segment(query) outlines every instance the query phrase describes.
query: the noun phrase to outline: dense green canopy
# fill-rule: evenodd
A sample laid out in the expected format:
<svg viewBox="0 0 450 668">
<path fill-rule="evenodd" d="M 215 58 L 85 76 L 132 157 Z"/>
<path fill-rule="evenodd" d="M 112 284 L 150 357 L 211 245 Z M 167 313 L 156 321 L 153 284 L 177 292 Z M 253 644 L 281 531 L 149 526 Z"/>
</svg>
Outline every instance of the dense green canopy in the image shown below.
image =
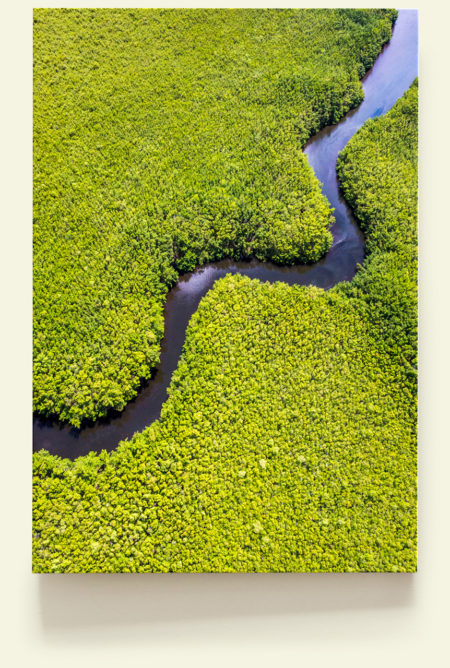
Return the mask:
<svg viewBox="0 0 450 668">
<path fill-rule="evenodd" d="M 390 36 L 395 10 L 224 10 L 39 9 L 34 14 L 34 407 L 40 414 L 55 415 L 76 425 L 105 414 L 109 408 L 122 409 L 159 361 L 165 295 L 179 273 L 207 260 L 253 256 L 287 264 L 316 261 L 330 248 L 330 208 L 301 150 L 308 137 L 329 122 L 335 122 L 362 99 L 361 77 Z"/>
<path fill-rule="evenodd" d="M 355 295 L 364 306 L 363 314 L 373 325 L 381 346 L 414 376 L 416 375 L 417 355 L 417 158 L 418 132 L 417 122 L 418 102 L 418 83 L 416 79 L 409 91 L 382 121 L 369 120 L 348 144 L 339 157 L 337 170 L 345 197 L 355 211 L 367 236 L 367 253 L 370 257 L 365 263 L 365 271 L 359 273 L 351 284 L 342 288 L 349 294 Z"/>
<path fill-rule="evenodd" d="M 160 420 L 112 453 L 83 457 L 73 462 L 41 453 L 34 456 L 34 570 L 41 571 L 413 571 L 416 567 L 416 359 L 417 89 L 416 83 L 385 117 L 367 123 L 351 141 L 339 160 L 339 173 L 344 190 L 367 232 L 368 257 L 354 280 L 325 292 L 319 289 L 263 283 L 239 276 L 228 276 L 218 282 L 202 301 L 189 326 L 185 346 Z"/>
</svg>

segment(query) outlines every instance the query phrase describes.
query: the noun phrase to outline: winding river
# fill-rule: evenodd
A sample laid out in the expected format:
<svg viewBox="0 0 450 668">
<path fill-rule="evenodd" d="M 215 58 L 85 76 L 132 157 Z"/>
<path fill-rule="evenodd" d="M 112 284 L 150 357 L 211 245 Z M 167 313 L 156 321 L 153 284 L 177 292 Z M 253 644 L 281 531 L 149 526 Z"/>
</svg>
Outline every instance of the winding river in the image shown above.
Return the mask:
<svg viewBox="0 0 450 668">
<path fill-rule="evenodd" d="M 202 298 L 217 280 L 229 273 L 238 273 L 265 281 L 283 281 L 289 284 L 314 285 L 328 290 L 338 282 L 351 280 L 364 257 L 364 238 L 351 212 L 340 193 L 335 168 L 338 154 L 366 120 L 385 114 L 409 87 L 417 75 L 418 66 L 417 35 L 417 10 L 400 10 L 390 42 L 385 46 L 372 68 L 363 79 L 365 97 L 361 105 L 347 114 L 337 125 L 326 127 L 307 142 L 304 151 L 318 179 L 323 185 L 323 192 L 334 208 L 335 221 L 332 227 L 333 243 L 327 255 L 314 265 L 286 267 L 256 261 L 238 262 L 228 260 L 205 265 L 191 273 L 181 275 L 177 284 L 168 294 L 164 311 L 165 333 L 162 343 L 160 364 L 152 378 L 122 412 L 99 420 L 93 425 L 78 429 L 36 416 L 33 420 L 33 450 L 47 449 L 50 453 L 73 459 L 92 451 L 113 450 L 121 440 L 131 437 L 136 431 L 141 431 L 159 417 L 161 408 L 167 397 L 167 389 L 181 353 L 189 320 Z"/>
</svg>

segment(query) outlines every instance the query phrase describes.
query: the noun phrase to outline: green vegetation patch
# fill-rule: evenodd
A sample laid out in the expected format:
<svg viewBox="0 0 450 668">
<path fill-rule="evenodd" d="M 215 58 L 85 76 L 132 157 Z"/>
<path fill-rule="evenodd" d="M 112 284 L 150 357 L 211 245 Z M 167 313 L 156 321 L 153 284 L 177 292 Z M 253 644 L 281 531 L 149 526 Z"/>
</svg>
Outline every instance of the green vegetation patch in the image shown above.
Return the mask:
<svg viewBox="0 0 450 668">
<path fill-rule="evenodd" d="M 121 410 L 158 362 L 163 326 L 162 308 L 168 288 L 179 274 L 211 259 L 254 257 L 286 264 L 317 261 L 330 247 L 330 209 L 301 149 L 308 137 L 324 125 L 336 121 L 363 98 L 359 78 L 369 68 L 391 33 L 395 10 L 182 10 L 36 9 L 34 19 L 34 410 L 80 425 L 82 419 L 94 419 L 112 408 Z"/>
<path fill-rule="evenodd" d="M 379 343 L 399 364 L 403 364 L 413 378 L 417 375 L 417 209 L 418 188 L 417 167 L 418 139 L 418 80 L 382 120 L 369 120 L 347 145 L 339 156 L 337 171 L 345 197 L 352 207 L 366 234 L 366 249 L 369 257 L 364 264 L 364 270 L 358 273 L 352 283 L 341 286 L 343 291 L 359 300 L 364 318 L 370 320 Z"/>
<path fill-rule="evenodd" d="M 368 122 L 349 144 L 340 161 L 339 170 L 344 188 L 364 223 L 370 254 L 354 281 L 328 290 L 256 282 L 242 276 L 228 276 L 216 283 L 190 321 L 184 350 L 159 421 L 110 454 L 92 455 L 70 462 L 42 452 L 34 456 L 34 571 L 136 571 L 414 571 L 416 567 L 416 381 L 411 364 L 415 343 L 416 264 L 413 260 L 416 241 L 417 201 L 417 87 L 416 83 L 384 118 Z"/>
</svg>

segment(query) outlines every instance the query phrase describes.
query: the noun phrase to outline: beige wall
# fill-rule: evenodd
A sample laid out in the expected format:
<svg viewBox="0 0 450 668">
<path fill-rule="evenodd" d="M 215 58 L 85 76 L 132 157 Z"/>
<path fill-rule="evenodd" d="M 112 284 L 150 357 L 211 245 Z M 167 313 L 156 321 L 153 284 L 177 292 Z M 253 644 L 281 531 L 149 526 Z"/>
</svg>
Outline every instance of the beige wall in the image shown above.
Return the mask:
<svg viewBox="0 0 450 668">
<path fill-rule="evenodd" d="M 0 527 L 2 637 L 0 655 L 6 668 L 137 666 L 265 666 L 306 665 L 316 668 L 443 666 L 447 642 L 449 581 L 449 505 L 450 440 L 447 434 L 450 411 L 448 353 L 449 303 L 448 256 L 450 219 L 447 202 L 450 194 L 448 159 L 450 12 L 445 2 L 418 0 L 412 6 L 420 8 L 421 190 L 420 495 L 420 558 L 418 575 L 135 575 L 32 576 L 30 551 L 31 465 L 31 340 L 30 336 L 31 272 L 31 2 L 4 3 L 0 22 L 2 57 L 2 180 L 3 186 L 1 228 L 3 257 L 1 264 L 3 296 L 1 383 L 3 416 L 1 495 L 2 520 Z M 348 3 L 319 3 L 319 6 L 368 6 L 356 1 Z M 132 2 L 117 5 L 142 6 L 146 3 Z"/>
</svg>

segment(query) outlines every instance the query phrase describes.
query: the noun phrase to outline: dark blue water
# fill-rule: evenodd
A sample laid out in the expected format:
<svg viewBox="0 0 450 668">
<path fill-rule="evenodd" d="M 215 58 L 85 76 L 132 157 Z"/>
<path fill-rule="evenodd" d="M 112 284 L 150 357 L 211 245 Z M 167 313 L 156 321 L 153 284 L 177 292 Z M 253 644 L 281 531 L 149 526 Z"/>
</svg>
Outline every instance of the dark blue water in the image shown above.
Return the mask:
<svg viewBox="0 0 450 668">
<path fill-rule="evenodd" d="M 283 281 L 289 284 L 312 285 L 327 289 L 339 282 L 352 279 L 364 257 L 364 238 L 349 208 L 341 196 L 335 168 L 338 154 L 366 120 L 385 114 L 409 87 L 418 74 L 418 18 L 416 10 L 400 10 L 391 39 L 363 80 L 365 98 L 359 107 L 347 114 L 339 124 L 324 128 L 307 143 L 304 150 L 317 177 L 323 185 L 323 192 L 334 208 L 335 222 L 332 227 L 333 244 L 325 258 L 313 265 L 306 266 L 282 267 L 269 263 L 224 261 L 207 265 L 181 277 L 175 287 L 169 292 L 164 312 L 165 320 L 165 334 L 162 344 L 160 364 L 153 377 L 122 413 L 97 421 L 94 425 L 78 429 L 36 417 L 33 422 L 33 451 L 45 449 L 54 454 L 73 459 L 90 451 L 112 450 L 124 439 L 143 429 L 159 417 L 162 405 L 167 398 L 167 389 L 181 353 L 189 320 L 202 298 L 217 280 L 229 273 L 238 273 L 265 281 Z"/>
</svg>

